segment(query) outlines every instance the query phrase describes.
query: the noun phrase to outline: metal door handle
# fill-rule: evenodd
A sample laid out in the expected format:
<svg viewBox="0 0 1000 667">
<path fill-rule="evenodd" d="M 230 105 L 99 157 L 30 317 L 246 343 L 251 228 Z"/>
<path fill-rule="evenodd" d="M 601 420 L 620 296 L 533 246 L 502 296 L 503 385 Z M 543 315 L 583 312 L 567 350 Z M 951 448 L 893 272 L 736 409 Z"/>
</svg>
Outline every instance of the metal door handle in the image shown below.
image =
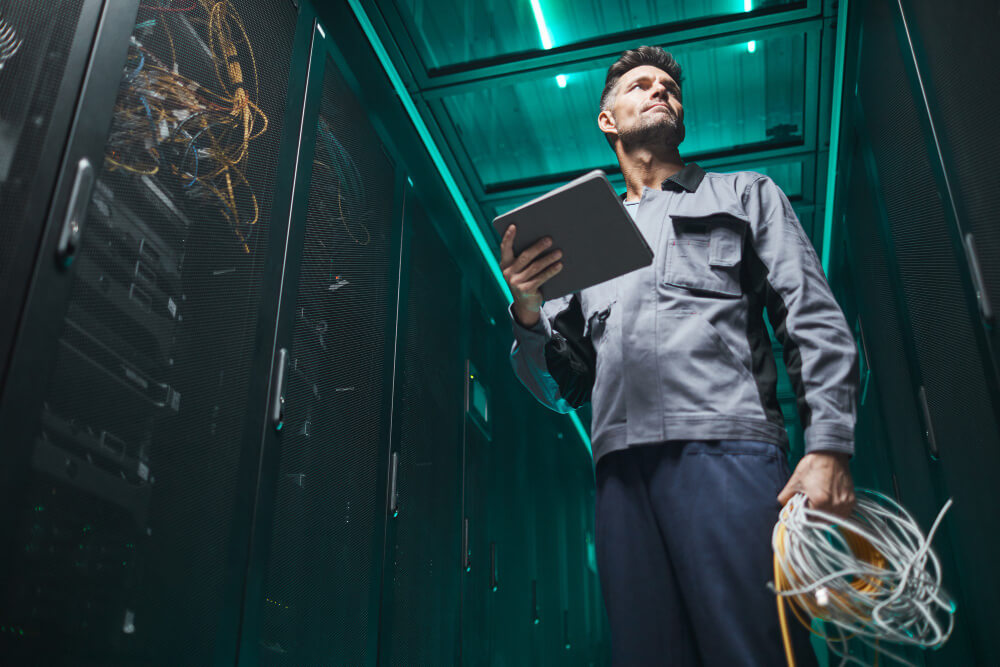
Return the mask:
<svg viewBox="0 0 1000 667">
<path fill-rule="evenodd" d="M 57 260 L 62 267 L 68 267 L 73 261 L 80 246 L 82 228 L 94 183 L 94 171 L 91 162 L 85 157 L 79 160 L 64 221 L 56 250 Z"/>
<path fill-rule="evenodd" d="M 989 324 L 993 324 L 994 314 L 983 276 L 976 249 L 973 234 L 967 233 L 964 240 L 967 258 L 977 297 L 977 301 L 982 319 Z"/>
<path fill-rule="evenodd" d="M 919 389 L 918 396 L 924 419 L 925 433 L 926 442 L 931 456 L 934 460 L 938 460 L 940 452 L 936 440 L 930 409 L 925 388 L 922 384 Z"/>
<path fill-rule="evenodd" d="M 495 541 L 490 544 L 490 575 L 491 589 L 494 593 L 498 590 L 497 571 L 497 547 Z"/>
<path fill-rule="evenodd" d="M 280 431 L 283 426 L 284 420 L 285 388 L 286 373 L 288 364 L 288 358 L 289 354 L 287 348 L 281 348 L 278 352 L 275 362 L 276 366 L 273 371 L 272 376 L 272 392 L 271 390 L 272 402 L 270 412 L 270 419 L 275 429 Z"/>
<path fill-rule="evenodd" d="M 391 474 L 391 487 L 390 506 L 391 514 L 394 518 L 398 516 L 398 499 L 397 486 L 398 464 L 398 453 L 394 452 L 392 455 Z"/>
<path fill-rule="evenodd" d="M 463 536 L 462 540 L 463 548 L 463 565 L 466 572 L 471 571 L 471 554 L 469 548 L 469 521 L 468 517 L 465 517 L 463 523 Z"/>
</svg>

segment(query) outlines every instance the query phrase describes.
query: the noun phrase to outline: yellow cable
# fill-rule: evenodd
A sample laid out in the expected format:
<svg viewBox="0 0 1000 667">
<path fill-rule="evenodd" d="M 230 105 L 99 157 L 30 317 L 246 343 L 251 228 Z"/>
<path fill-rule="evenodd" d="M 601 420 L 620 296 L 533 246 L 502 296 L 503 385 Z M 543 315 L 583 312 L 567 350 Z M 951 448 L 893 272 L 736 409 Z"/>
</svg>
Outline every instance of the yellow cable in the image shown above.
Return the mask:
<svg viewBox="0 0 1000 667">
<path fill-rule="evenodd" d="M 866 539 L 850 531 L 840 531 L 853 555 L 858 560 L 882 569 L 887 565 L 887 559 Z M 784 558 L 784 539 L 787 527 L 781 522 L 777 528 L 777 549 L 773 556 L 773 561 L 776 592 L 793 589 L 807 583 L 800 580 L 792 569 L 790 580 L 780 563 Z M 789 605 L 799 622 L 811 633 L 828 641 L 830 637 L 814 630 L 810 624 L 800 615 L 799 606 L 813 617 L 822 619 L 824 615 L 823 607 L 813 601 L 810 596 L 797 595 L 791 598 Z M 794 667 L 794 660 L 784 605 L 784 596 L 777 594 L 777 604 L 786 658 L 789 667 Z M 882 587 L 879 581 L 860 577 L 850 581 L 850 586 L 861 593 L 875 593 Z M 852 607 L 843 596 L 831 591 L 829 604 L 839 604 L 861 618 L 869 619 L 857 606 Z M 853 633 L 840 639 L 846 640 L 854 637 Z M 876 652 L 875 667 L 878 665 L 878 653 Z"/>
</svg>

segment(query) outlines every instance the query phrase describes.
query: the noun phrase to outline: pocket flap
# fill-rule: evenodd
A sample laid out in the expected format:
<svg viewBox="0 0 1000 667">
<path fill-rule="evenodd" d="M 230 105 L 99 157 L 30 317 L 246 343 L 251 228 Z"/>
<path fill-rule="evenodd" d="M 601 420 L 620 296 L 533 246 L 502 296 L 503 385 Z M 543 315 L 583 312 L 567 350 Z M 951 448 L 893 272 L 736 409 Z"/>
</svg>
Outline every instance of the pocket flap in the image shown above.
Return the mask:
<svg viewBox="0 0 1000 667">
<path fill-rule="evenodd" d="M 670 217 L 674 223 L 676 239 L 690 243 L 702 243 L 709 246 L 708 262 L 711 266 L 732 267 L 738 264 L 741 260 L 743 239 L 748 220 L 744 215 L 725 211 L 721 211 L 697 216 L 674 215 Z"/>
</svg>

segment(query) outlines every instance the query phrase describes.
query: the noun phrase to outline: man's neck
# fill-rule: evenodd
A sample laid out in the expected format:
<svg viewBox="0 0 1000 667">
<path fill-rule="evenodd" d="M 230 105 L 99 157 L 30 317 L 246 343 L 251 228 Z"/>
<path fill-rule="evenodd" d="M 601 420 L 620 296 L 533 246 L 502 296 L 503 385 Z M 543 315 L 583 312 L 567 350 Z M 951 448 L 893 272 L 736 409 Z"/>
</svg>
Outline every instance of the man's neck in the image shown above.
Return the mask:
<svg viewBox="0 0 1000 667">
<path fill-rule="evenodd" d="M 627 188 L 626 201 L 637 201 L 641 198 L 644 187 L 659 189 L 663 181 L 679 172 L 685 166 L 676 148 L 665 149 L 660 151 L 655 151 L 645 148 L 638 148 L 628 152 L 622 151 L 619 146 L 618 156 L 621 170 L 626 182 Z"/>
</svg>

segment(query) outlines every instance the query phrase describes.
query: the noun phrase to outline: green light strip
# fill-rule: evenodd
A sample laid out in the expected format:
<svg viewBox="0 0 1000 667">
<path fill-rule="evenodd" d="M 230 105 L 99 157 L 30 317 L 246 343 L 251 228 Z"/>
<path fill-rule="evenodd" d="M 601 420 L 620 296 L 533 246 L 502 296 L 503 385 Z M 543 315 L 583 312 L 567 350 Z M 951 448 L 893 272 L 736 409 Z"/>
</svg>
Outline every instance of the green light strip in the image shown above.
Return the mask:
<svg viewBox="0 0 1000 667">
<path fill-rule="evenodd" d="M 395 90 L 445 183 L 494 278 L 499 288 L 509 303 L 514 301 L 500 269 L 497 260 L 482 234 L 474 217 L 403 82 L 368 17 L 358 0 L 348 0 L 350 6 L 387 74 Z M 590 439 L 577 414 L 573 412 L 568 415 L 587 449 L 592 454 Z"/>
<path fill-rule="evenodd" d="M 831 252 L 836 176 L 839 148 L 840 120 L 843 101 L 844 68 L 845 62 L 848 0 L 840 0 L 837 20 L 838 30 L 835 60 L 833 103 L 833 111 L 831 115 L 831 132 L 828 164 L 822 257 L 822 267 L 828 277 Z"/>
</svg>

